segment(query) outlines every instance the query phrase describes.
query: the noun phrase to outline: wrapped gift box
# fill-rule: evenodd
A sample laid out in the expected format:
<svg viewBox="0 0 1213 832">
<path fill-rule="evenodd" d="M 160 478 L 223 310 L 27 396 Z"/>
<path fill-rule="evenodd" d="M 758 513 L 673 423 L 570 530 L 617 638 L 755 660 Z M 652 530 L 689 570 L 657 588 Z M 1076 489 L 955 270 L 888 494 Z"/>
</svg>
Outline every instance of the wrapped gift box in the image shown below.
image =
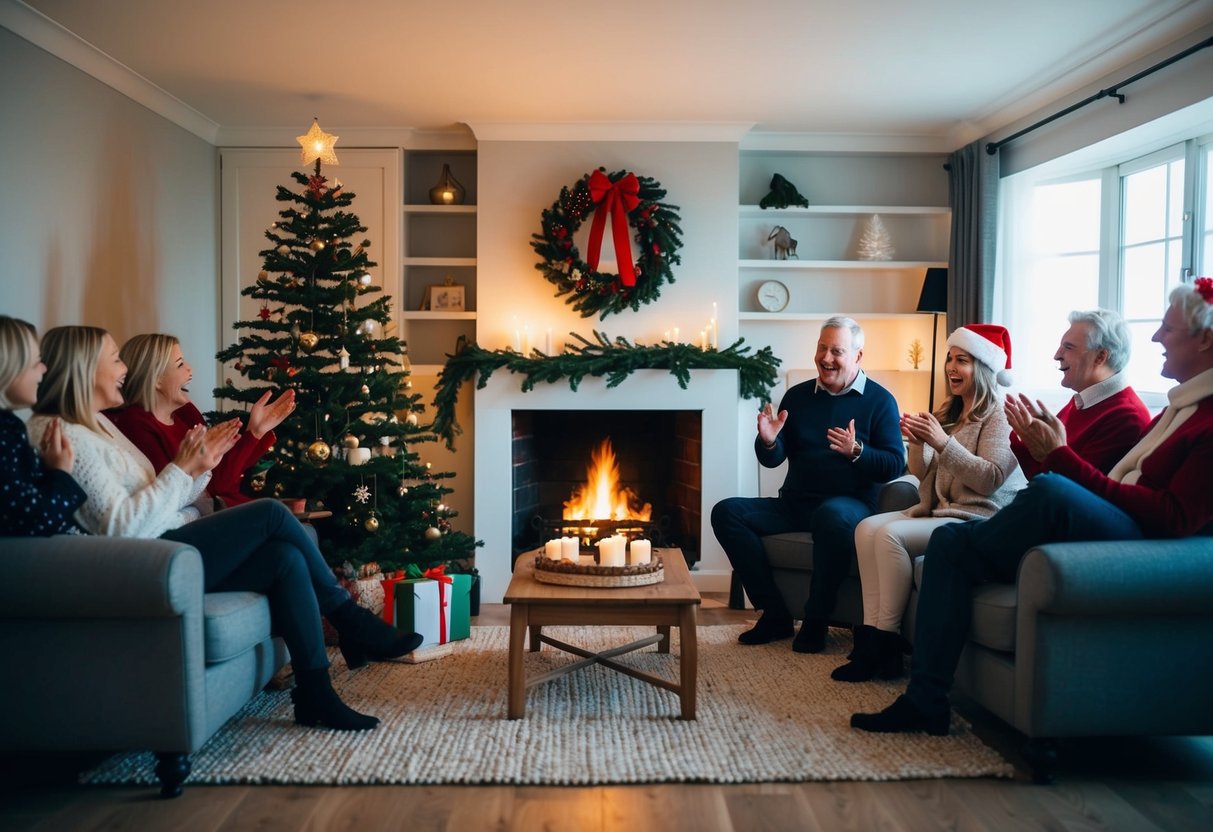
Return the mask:
<svg viewBox="0 0 1213 832">
<path fill-rule="evenodd" d="M 468 638 L 470 634 L 470 597 L 472 575 L 442 575 L 435 578 L 411 578 L 398 582 L 395 586 L 396 627 L 401 630 L 417 632 L 423 636 L 422 648 Z"/>
</svg>

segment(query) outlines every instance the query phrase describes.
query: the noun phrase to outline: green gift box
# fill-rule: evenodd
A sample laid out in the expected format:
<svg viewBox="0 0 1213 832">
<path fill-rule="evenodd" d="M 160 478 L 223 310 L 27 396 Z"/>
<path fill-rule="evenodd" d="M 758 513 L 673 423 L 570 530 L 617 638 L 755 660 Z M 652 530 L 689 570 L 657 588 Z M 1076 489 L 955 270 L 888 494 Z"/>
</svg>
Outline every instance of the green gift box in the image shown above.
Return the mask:
<svg viewBox="0 0 1213 832">
<path fill-rule="evenodd" d="M 436 578 L 411 578 L 398 582 L 395 589 L 396 625 L 398 629 L 418 633 L 425 637 L 421 647 L 430 646 L 470 638 L 470 597 L 473 575 L 442 575 Z"/>
</svg>

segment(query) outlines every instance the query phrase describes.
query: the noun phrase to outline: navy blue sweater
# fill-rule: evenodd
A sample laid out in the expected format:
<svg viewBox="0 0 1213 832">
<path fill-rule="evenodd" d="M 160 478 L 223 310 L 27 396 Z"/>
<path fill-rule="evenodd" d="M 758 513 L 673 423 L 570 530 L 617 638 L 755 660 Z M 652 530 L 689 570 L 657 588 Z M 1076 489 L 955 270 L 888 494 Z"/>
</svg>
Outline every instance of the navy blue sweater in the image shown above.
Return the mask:
<svg viewBox="0 0 1213 832">
<path fill-rule="evenodd" d="M 12 411 L 0 410 L 0 536 L 48 536 L 61 533 L 75 533 L 79 531 L 73 519 L 74 512 L 86 501 L 86 494 L 68 473 L 45 466 L 31 445 L 24 423 Z"/>
<path fill-rule="evenodd" d="M 819 498 L 823 496 L 848 495 L 856 497 L 875 506 L 877 486 L 903 474 L 905 466 L 905 451 L 899 425 L 899 411 L 894 396 L 868 377 L 864 392 L 850 391 L 840 397 L 816 390 L 816 380 L 799 383 L 786 391 L 778 410 L 788 412 L 787 420 L 776 438 L 775 447 L 768 449 L 759 437 L 755 441 L 756 457 L 765 467 L 777 467 L 787 458 L 790 465 L 779 495 L 792 499 Z M 865 448 L 855 462 L 829 448 L 827 430 L 832 427 L 846 428 L 851 419 L 855 419 L 855 435 Z"/>
</svg>

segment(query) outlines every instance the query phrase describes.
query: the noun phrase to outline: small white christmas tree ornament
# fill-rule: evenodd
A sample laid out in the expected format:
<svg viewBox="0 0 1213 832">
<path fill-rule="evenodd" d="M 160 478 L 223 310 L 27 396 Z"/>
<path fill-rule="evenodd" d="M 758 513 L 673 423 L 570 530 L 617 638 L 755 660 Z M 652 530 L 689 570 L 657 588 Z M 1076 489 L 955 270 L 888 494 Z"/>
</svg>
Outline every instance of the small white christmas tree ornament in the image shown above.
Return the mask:
<svg viewBox="0 0 1213 832">
<path fill-rule="evenodd" d="M 859 242 L 858 255 L 860 260 L 871 261 L 885 261 L 892 260 L 894 256 L 894 248 L 889 234 L 878 214 L 873 214 L 868 222 Z"/>
</svg>

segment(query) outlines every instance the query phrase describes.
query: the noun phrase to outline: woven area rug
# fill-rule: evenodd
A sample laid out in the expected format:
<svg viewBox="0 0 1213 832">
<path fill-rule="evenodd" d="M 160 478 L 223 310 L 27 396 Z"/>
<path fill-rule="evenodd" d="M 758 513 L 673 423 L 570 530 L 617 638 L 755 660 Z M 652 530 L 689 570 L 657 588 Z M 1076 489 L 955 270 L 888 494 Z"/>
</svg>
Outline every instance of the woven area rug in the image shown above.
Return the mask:
<svg viewBox="0 0 1213 832">
<path fill-rule="evenodd" d="M 849 728 L 850 713 L 884 708 L 902 689 L 902 683 L 843 684 L 828 678 L 850 647 L 850 638 L 833 630 L 826 653 L 809 656 L 792 652 L 788 641 L 747 648 L 735 643 L 741 626 L 700 626 L 697 721 L 682 721 L 676 695 L 597 665 L 529 689 L 525 719 L 505 720 L 508 627 L 474 627 L 471 639 L 456 643 L 454 654 L 424 664 L 377 663 L 350 673 L 338 657 L 333 664 L 335 686 L 353 708 L 380 716 L 382 724 L 371 732 L 347 733 L 296 726 L 287 691 L 263 691 L 194 755 L 189 783 L 370 784 L 604 784 L 675 782 L 721 783 L 1012 776 L 1012 766 L 982 743 L 957 716 L 949 736 L 867 734 Z M 154 757 L 149 753 L 118 754 L 80 777 L 90 784 L 154 784 Z M 653 633 L 650 628 L 545 627 L 552 637 L 599 651 Z M 652 646 L 619 660 L 671 679 L 678 678 L 678 638 L 670 654 L 658 654 Z M 525 658 L 528 678 L 575 659 L 546 645 Z"/>
</svg>

